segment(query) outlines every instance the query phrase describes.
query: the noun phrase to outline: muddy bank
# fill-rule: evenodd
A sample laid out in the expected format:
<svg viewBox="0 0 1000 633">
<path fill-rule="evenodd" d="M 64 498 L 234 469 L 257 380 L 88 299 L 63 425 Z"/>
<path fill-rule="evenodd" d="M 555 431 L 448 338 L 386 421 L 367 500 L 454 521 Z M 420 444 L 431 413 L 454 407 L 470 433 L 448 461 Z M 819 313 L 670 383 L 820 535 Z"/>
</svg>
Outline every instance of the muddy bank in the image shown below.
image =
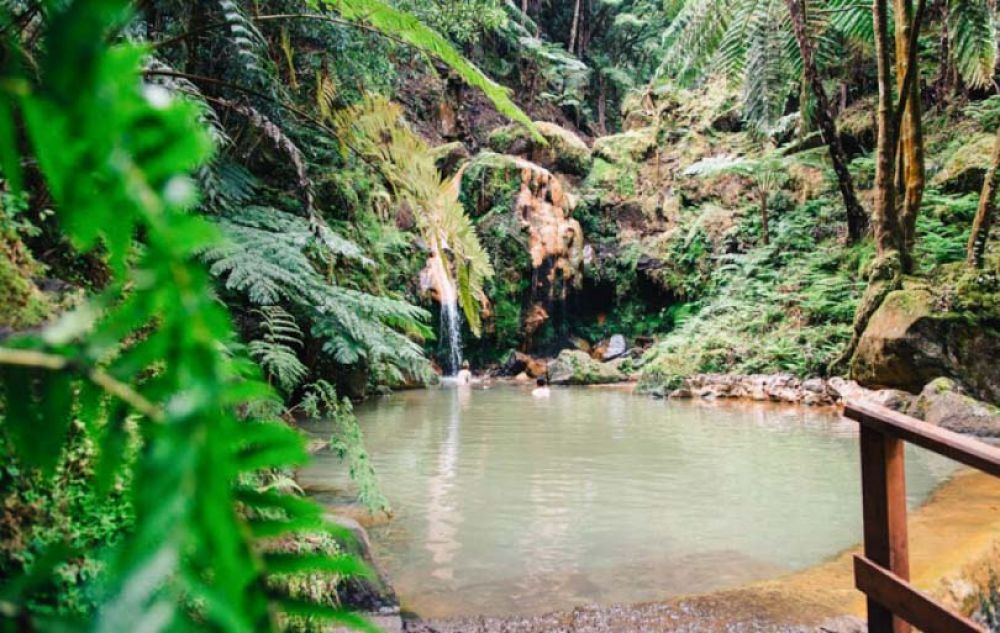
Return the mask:
<svg viewBox="0 0 1000 633">
<path fill-rule="evenodd" d="M 412 633 L 531 633 L 554 632 L 579 633 L 647 633 L 657 631 L 847 631 L 856 630 L 857 618 L 864 615 L 863 596 L 853 588 L 851 557 L 857 550 L 850 550 L 805 571 L 728 590 L 637 605 L 589 606 L 537 616 L 481 617 L 403 622 L 404 629 Z M 922 508 L 911 514 L 909 525 L 912 578 L 914 585 L 955 608 L 969 608 L 977 586 L 988 574 L 987 569 L 1000 566 L 1000 482 L 984 474 L 962 470 L 940 487 Z"/>
</svg>

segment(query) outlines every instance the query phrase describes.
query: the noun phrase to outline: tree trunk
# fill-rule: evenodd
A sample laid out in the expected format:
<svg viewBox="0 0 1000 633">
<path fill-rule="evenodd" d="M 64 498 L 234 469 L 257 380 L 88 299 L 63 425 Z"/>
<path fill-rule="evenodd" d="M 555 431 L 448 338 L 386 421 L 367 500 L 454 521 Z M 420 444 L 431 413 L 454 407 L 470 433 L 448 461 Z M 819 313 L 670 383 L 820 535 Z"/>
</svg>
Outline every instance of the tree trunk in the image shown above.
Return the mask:
<svg viewBox="0 0 1000 633">
<path fill-rule="evenodd" d="M 909 273 L 914 269 L 913 252 L 915 240 L 915 224 L 922 200 L 925 183 L 924 155 L 921 112 L 919 70 L 915 53 L 911 48 L 917 46 L 920 24 L 914 21 L 912 0 L 894 0 L 894 10 L 896 22 L 895 36 L 897 89 L 901 95 L 906 90 L 905 110 L 901 119 L 899 133 L 898 192 L 903 198 L 898 219 L 901 263 L 903 271 Z M 903 84 L 908 73 L 912 75 L 905 87 Z"/>
<path fill-rule="evenodd" d="M 991 164 L 985 178 L 976 214 L 973 223 L 967 249 L 967 262 L 970 267 L 979 268 L 983 266 L 984 255 L 995 210 L 995 201 L 997 189 L 1000 184 L 1000 127 L 998 130 L 994 145 Z"/>
<path fill-rule="evenodd" d="M 807 30 L 803 4 L 803 0 L 786 0 L 803 64 L 804 76 L 816 100 L 815 117 L 822 136 L 828 147 L 830 156 L 847 213 L 848 235 L 849 242 L 854 243 L 862 237 L 868 224 L 867 215 L 856 195 L 852 178 L 847 166 L 847 161 L 833 117 L 828 97 L 817 68 Z"/>
<path fill-rule="evenodd" d="M 874 209 L 873 208 L 874 234 L 879 257 L 900 250 L 899 227 L 895 204 L 894 162 L 895 152 L 895 138 L 893 106 L 893 91 L 891 79 L 886 0 L 873 0 L 873 19 L 875 30 L 875 47 L 877 62 L 878 88 L 877 142 Z"/>
<path fill-rule="evenodd" d="M 571 29 L 568 44 L 568 52 L 573 54 L 578 30 L 581 6 L 581 0 L 576 0 L 575 3 L 574 12 L 571 25 Z"/>
<path fill-rule="evenodd" d="M 768 196 L 768 191 L 761 191 L 759 195 L 760 197 L 760 203 L 762 227 L 761 241 L 763 245 L 768 245 L 770 241 L 769 236 Z"/>
<path fill-rule="evenodd" d="M 872 316 L 888 294 L 900 287 L 902 278 L 899 257 L 899 224 L 895 204 L 895 185 L 894 178 L 896 150 L 895 128 L 896 123 L 893 111 L 893 90 L 891 73 L 887 19 L 887 0 L 873 0 L 872 6 L 877 66 L 879 100 L 877 118 L 878 131 L 876 157 L 875 198 L 873 213 L 873 227 L 877 250 L 877 256 L 871 267 L 867 288 L 857 307 L 852 327 L 852 338 L 839 358 L 832 363 L 829 370 L 832 375 L 845 369 L 849 370 L 857 346 Z"/>
<path fill-rule="evenodd" d="M 605 78 L 598 70 L 598 88 L 597 111 L 597 130 L 600 135 L 606 134 L 606 98 L 607 100 Z"/>
<path fill-rule="evenodd" d="M 953 93 L 954 87 L 951 80 L 952 72 L 951 54 L 950 50 L 951 45 L 948 26 L 949 14 L 948 0 L 939 0 L 939 21 L 941 25 L 939 43 L 939 70 L 938 75 L 934 82 L 934 97 L 939 111 L 943 110 L 945 104 Z"/>
</svg>

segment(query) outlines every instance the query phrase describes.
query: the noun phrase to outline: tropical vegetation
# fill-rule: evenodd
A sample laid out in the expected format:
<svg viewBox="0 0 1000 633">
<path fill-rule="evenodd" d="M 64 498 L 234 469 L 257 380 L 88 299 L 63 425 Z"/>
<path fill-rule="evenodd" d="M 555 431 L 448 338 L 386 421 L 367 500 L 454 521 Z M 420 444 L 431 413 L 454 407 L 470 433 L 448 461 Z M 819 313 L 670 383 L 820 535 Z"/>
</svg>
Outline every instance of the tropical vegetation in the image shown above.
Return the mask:
<svg viewBox="0 0 1000 633">
<path fill-rule="evenodd" d="M 888 296 L 920 284 L 934 289 L 934 307 L 951 322 L 1000 333 L 1000 256 L 995 215 L 1000 171 L 1000 98 L 996 93 L 999 14 L 989 0 L 784 0 L 254 0 L 0 0 L 0 621 L 4 630 L 318 630 L 332 622 L 371 629 L 337 594 L 342 581 L 371 573 L 294 477 L 314 449 L 300 429 L 311 420 L 329 420 L 337 431 L 326 446 L 345 460 L 361 504 L 389 513 L 352 407 L 369 396 L 433 384 L 444 366 L 441 306 L 451 296 L 461 311 L 467 359 L 496 372 L 573 347 L 600 354 L 615 333 L 629 339 L 629 364 L 645 392 L 666 396 L 694 373 L 790 373 L 801 377 L 849 375 L 861 338 Z"/>
</svg>

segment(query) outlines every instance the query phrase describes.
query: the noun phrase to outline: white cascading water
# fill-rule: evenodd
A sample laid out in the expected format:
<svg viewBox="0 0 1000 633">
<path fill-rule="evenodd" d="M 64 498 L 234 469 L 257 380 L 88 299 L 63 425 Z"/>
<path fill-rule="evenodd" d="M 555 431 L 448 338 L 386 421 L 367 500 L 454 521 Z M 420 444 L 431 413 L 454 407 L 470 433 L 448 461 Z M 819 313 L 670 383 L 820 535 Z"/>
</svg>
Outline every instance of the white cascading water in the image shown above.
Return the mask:
<svg viewBox="0 0 1000 633">
<path fill-rule="evenodd" d="M 434 254 L 430 259 L 430 272 L 434 279 L 434 286 L 438 290 L 440 303 L 440 323 L 442 330 L 442 337 L 447 347 L 447 354 L 445 371 L 448 376 L 456 376 L 462 361 L 461 319 L 458 307 L 458 299 L 456 287 L 444 267 L 444 259 L 438 254 Z"/>
</svg>

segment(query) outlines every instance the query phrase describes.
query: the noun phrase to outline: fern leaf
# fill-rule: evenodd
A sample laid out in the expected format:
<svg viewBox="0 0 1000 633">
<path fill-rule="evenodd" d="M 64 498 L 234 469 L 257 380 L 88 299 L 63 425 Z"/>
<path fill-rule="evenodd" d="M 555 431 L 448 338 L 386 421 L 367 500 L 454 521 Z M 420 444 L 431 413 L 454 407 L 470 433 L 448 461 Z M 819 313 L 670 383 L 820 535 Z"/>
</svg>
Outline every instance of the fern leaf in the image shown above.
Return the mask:
<svg viewBox="0 0 1000 633">
<path fill-rule="evenodd" d="M 952 44 L 952 54 L 957 68 L 965 81 L 974 87 L 984 87 L 992 84 L 997 58 L 997 26 L 996 5 L 993 0 L 950 0 L 948 8 L 948 29 Z"/>
<path fill-rule="evenodd" d="M 370 24 L 379 30 L 395 37 L 443 62 L 454 71 L 468 84 L 481 90 L 501 113 L 527 128 L 539 143 L 545 143 L 544 138 L 534 125 L 530 117 L 512 101 L 509 90 L 496 83 L 463 57 L 446 39 L 414 17 L 377 0 L 310 0 L 310 4 L 327 6 L 335 10 L 346 19 L 354 22 Z"/>
</svg>

